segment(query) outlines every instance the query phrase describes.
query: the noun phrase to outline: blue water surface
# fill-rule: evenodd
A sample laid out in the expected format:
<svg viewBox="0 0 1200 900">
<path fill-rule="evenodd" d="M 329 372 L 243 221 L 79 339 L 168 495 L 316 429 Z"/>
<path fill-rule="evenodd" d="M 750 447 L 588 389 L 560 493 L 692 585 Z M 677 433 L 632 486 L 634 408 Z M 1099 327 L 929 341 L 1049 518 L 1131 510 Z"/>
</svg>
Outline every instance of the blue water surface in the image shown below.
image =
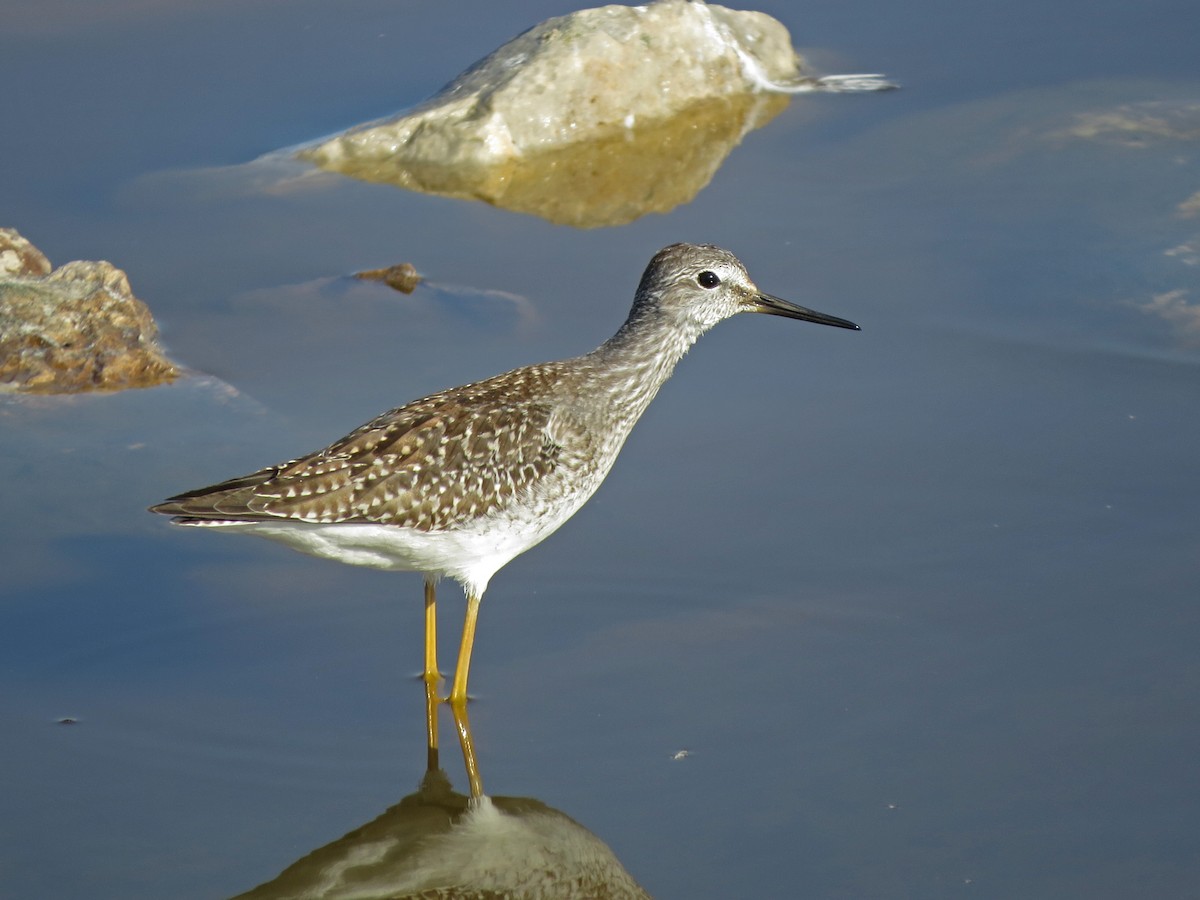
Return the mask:
<svg viewBox="0 0 1200 900">
<path fill-rule="evenodd" d="M 54 260 L 110 259 L 155 312 L 171 355 L 198 373 L 170 387 L 105 396 L 0 398 L 0 773 L 0 897 L 201 898 L 237 895 L 372 818 L 414 790 L 424 770 L 420 578 L 341 567 L 262 542 L 175 529 L 143 510 L 163 497 L 316 449 L 382 410 L 437 389 L 592 348 L 621 323 L 646 260 L 674 240 L 717 242 L 740 255 L 763 290 L 862 324 L 861 334 L 744 316 L 706 335 L 653 404 L 602 490 L 565 528 L 498 574 L 486 596 L 472 671 L 472 723 L 486 787 L 497 794 L 535 797 L 586 825 L 655 897 L 940 898 L 1189 897 L 1199 885 L 1200 687 L 1200 65 L 1189 3 L 763 3 L 823 71 L 883 71 L 904 85 L 888 95 L 800 97 L 768 127 L 750 134 L 694 202 L 622 227 L 579 231 L 492 207 L 333 177 L 289 190 L 257 191 L 238 173 L 257 156 L 412 106 L 517 32 L 573 7 L 560 2 L 426 4 L 372 0 L 213 3 L 53 0 L 0 13 L 0 76 L 7 88 L 0 139 L 0 225 L 16 227 Z M 410 296 L 347 278 L 353 271 L 409 261 L 429 279 Z M 445 659 L 450 659 L 462 600 L 451 583 L 441 587 Z M 442 762 L 460 790 L 466 786 L 450 745 Z"/>
</svg>

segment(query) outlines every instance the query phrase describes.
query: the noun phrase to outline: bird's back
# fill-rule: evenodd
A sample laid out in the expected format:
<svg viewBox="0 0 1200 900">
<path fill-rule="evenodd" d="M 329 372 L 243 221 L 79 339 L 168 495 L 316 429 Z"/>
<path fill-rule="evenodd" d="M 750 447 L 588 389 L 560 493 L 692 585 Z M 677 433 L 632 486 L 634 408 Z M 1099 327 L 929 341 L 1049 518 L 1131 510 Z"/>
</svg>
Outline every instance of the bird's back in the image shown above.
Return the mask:
<svg viewBox="0 0 1200 900">
<path fill-rule="evenodd" d="M 322 450 L 221 483 L 180 494 L 152 509 L 187 520 L 254 522 L 288 519 L 314 523 L 367 523 L 397 526 L 426 532 L 459 529 L 476 520 L 503 515 L 515 505 L 554 501 L 545 493 L 578 482 L 581 466 L 595 464 L 592 432 L 571 413 L 579 387 L 571 361 L 526 367 L 426 397 L 382 414 Z"/>
</svg>

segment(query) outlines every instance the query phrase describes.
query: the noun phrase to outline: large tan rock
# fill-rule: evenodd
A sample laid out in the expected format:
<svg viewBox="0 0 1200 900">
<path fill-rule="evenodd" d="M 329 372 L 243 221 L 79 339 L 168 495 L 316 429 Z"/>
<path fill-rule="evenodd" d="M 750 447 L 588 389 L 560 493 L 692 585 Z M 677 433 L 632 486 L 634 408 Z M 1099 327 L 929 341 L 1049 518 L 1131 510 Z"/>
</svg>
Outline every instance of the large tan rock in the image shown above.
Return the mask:
<svg viewBox="0 0 1200 900">
<path fill-rule="evenodd" d="M 107 262 L 70 262 L 52 272 L 44 256 L 14 231 L 6 228 L 0 238 L 0 311 L 0 390 L 46 393 L 63 393 L 151 386 L 173 380 L 179 372 L 156 344 L 157 328 L 147 306 L 133 295 L 125 273 Z M 22 265 L 9 264 L 19 256 L 17 247 L 25 247 Z"/>
<path fill-rule="evenodd" d="M 661 0 L 642 6 L 605 6 L 547 20 L 500 47 L 411 113 L 363 125 L 297 151 L 300 158 L 352 177 L 443 195 L 477 199 L 575 226 L 618 225 L 651 211 L 663 212 L 694 197 L 748 131 L 769 121 L 787 105 L 787 94 L 806 91 L 877 90 L 892 86 L 875 76 L 811 76 L 793 48 L 786 27 L 766 14 L 683 0 Z"/>
</svg>

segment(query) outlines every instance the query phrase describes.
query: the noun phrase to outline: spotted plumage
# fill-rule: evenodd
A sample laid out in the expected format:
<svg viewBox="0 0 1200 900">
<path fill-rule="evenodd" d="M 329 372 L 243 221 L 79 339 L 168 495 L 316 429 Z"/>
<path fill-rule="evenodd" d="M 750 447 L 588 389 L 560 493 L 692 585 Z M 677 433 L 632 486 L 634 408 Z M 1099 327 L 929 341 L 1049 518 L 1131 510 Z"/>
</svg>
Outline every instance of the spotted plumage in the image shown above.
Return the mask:
<svg viewBox="0 0 1200 900">
<path fill-rule="evenodd" d="M 426 397 L 380 415 L 322 450 L 235 479 L 175 496 L 151 509 L 174 516 L 174 522 L 258 534 L 311 554 L 353 564 L 423 572 L 427 581 L 426 676 L 436 678 L 432 633 L 432 582 L 444 574 L 461 581 L 468 596 L 468 616 L 450 700 L 465 703 L 467 670 L 479 601 L 495 571 L 557 529 L 593 494 L 610 469 L 631 429 L 694 340 L 718 322 L 740 312 L 760 312 L 853 329 L 854 323 L 809 310 L 760 292 L 732 253 L 709 245 L 675 244 L 654 256 L 640 282 L 629 317 L 616 334 L 592 352 L 572 359 L 526 367 Z"/>
<path fill-rule="evenodd" d="M 250 521 L 293 519 L 311 523 L 372 523 L 430 532 L 455 529 L 503 510 L 557 470 L 564 453 L 551 428 L 552 406 L 530 399 L 550 392 L 563 381 L 561 368 L 551 365 L 525 369 L 427 397 L 381 415 L 322 450 L 214 486 L 182 494 L 157 509 L 185 518 L 210 519 L 216 517 Z"/>
</svg>

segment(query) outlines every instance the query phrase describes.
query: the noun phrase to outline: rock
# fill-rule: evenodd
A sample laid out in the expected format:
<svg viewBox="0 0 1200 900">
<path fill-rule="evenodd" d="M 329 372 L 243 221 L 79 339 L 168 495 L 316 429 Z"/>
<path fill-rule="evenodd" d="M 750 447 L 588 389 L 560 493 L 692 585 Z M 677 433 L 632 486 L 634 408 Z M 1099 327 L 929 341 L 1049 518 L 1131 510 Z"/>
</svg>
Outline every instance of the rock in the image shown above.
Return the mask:
<svg viewBox="0 0 1200 900">
<path fill-rule="evenodd" d="M 49 274 L 53 268 L 46 256 L 13 228 L 0 228 L 0 277 L 7 275 L 24 275 L 37 276 Z"/>
<path fill-rule="evenodd" d="M 71 262 L 48 274 L 50 266 L 43 256 L 16 232 L 5 229 L 0 247 L 0 262 L 22 256 L 26 274 L 0 274 L 0 389 L 40 393 L 64 393 L 152 386 L 174 380 L 180 373 L 156 345 L 157 328 L 147 306 L 133 295 L 125 273 L 107 262 Z"/>
<path fill-rule="evenodd" d="M 562 223 L 586 227 L 621 224 L 650 211 L 665 211 L 692 198 L 707 182 L 728 153 L 748 131 L 767 122 L 786 106 L 789 92 L 875 90 L 892 87 L 876 76 L 814 76 L 806 74 L 785 27 L 766 14 L 683 0 L 659 0 L 642 7 L 606 6 L 547 20 L 502 46 L 411 113 L 363 125 L 297 151 L 297 156 L 330 171 L 436 194 L 481 200 Z"/>
<path fill-rule="evenodd" d="M 402 263 L 382 269 L 367 270 L 355 273 L 356 279 L 381 281 L 396 290 L 406 294 L 411 294 L 423 279 L 411 263 Z"/>
</svg>

